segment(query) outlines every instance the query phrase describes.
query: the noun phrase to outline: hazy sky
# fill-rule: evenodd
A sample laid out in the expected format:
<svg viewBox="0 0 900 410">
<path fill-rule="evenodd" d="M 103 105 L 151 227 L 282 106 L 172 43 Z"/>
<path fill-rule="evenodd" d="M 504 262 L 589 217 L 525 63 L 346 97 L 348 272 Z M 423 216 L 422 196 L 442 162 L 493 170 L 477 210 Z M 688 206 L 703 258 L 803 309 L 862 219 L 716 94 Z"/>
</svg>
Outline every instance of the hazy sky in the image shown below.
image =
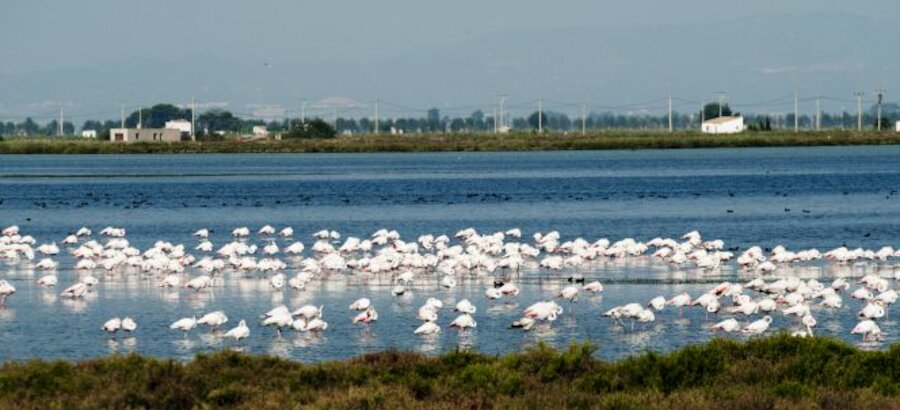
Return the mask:
<svg viewBox="0 0 900 410">
<path fill-rule="evenodd" d="M 799 89 L 807 106 L 814 94 L 829 96 L 825 110 L 846 110 L 855 89 L 888 88 L 888 101 L 900 95 L 900 60 L 893 45 L 900 33 L 900 0 L 755 0 L 751 1 L 691 0 L 452 1 L 402 0 L 386 1 L 214 0 L 12 0 L 0 5 L 0 118 L 54 118 L 62 106 L 76 119 L 116 117 L 119 109 L 161 102 L 183 103 L 195 97 L 206 106 L 226 107 L 241 115 L 264 116 L 296 115 L 300 101 L 354 100 L 360 102 L 358 115 L 368 114 L 375 99 L 418 109 L 435 105 L 449 112 L 492 108 L 501 94 L 527 111 L 538 97 L 561 101 L 559 109 L 573 110 L 580 101 L 599 111 L 612 104 L 623 110 L 665 110 L 658 100 L 673 93 L 683 105 L 675 110 L 693 110 L 694 100 L 707 99 L 722 89 L 748 109 L 779 113 L 791 108 L 790 94 Z M 626 107 L 628 102 L 655 100 L 652 106 Z M 772 99 L 777 103 L 747 104 Z"/>
<path fill-rule="evenodd" d="M 900 17 L 900 4 L 897 0 L 857 1 L 835 0 L 756 0 L 750 1 L 692 0 L 540 1 L 536 0 L 490 1 L 459 0 L 443 2 L 421 0 L 363 1 L 317 1 L 275 0 L 247 1 L 211 0 L 28 0 L 4 2 L 0 10 L 0 48 L 5 56 L 0 72 L 24 72 L 55 67 L 83 66 L 136 57 L 177 59 L 184 56 L 247 57 L 293 62 L 348 61 L 364 62 L 388 54 L 461 41 L 488 33 L 527 28 L 538 29 L 550 27 L 656 25 L 698 23 L 749 15 L 791 13 L 852 13 L 880 20 L 895 21 Z"/>
</svg>

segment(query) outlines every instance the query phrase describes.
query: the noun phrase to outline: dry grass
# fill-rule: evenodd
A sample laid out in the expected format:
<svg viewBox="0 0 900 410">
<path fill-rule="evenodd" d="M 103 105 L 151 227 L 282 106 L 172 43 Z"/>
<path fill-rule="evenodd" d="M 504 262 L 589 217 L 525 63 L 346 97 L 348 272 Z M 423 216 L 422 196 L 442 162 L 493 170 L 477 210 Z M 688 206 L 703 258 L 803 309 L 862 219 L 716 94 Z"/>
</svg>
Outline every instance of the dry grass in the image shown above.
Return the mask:
<svg viewBox="0 0 900 410">
<path fill-rule="evenodd" d="M 744 133 L 735 135 L 710 135 L 693 132 L 679 132 L 671 134 L 657 131 L 611 131 L 589 133 L 583 136 L 579 134 L 541 134 L 521 133 L 505 135 L 487 134 L 425 134 L 396 136 L 386 135 L 367 135 L 327 139 L 247 141 L 235 140 L 204 142 L 115 144 L 107 142 L 69 138 L 61 139 L 46 138 L 40 139 L 8 139 L 0 142 L 0 154 L 117 154 L 140 153 L 240 153 L 341 152 L 426 152 L 449 151 L 512 151 L 689 148 L 852 145 L 873 145 L 900 144 L 900 133 L 835 131 L 793 133 L 787 132 Z"/>
<path fill-rule="evenodd" d="M 351 360 L 308 365 L 282 359 L 225 352 L 200 356 L 187 363 L 133 356 L 113 357 L 76 363 L 37 361 L 5 364 L 0 370 L 0 408 L 54 408 L 77 409 L 118 408 L 211 408 L 226 407 L 256 409 L 309 407 L 316 408 L 381 408 L 404 409 L 437 408 L 529 408 L 770 409 L 784 408 L 877 409 L 900 408 L 900 344 L 886 351 L 864 352 L 837 340 L 822 339 L 794 339 L 784 335 L 743 343 L 720 340 L 685 348 L 663 355 L 648 353 L 611 363 L 595 359 L 590 345 L 575 345 L 562 352 L 542 346 L 521 353 L 495 357 L 459 351 L 433 357 L 391 351 L 361 356 Z"/>
</svg>

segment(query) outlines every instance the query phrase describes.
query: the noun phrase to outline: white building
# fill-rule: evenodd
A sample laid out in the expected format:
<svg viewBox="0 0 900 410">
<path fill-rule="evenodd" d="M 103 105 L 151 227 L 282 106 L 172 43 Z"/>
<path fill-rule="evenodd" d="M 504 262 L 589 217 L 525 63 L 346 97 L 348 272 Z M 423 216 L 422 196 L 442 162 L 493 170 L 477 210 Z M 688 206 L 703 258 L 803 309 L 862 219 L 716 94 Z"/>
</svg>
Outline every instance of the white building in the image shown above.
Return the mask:
<svg viewBox="0 0 900 410">
<path fill-rule="evenodd" d="M 730 134 L 739 133 L 745 130 L 743 118 L 738 116 L 723 116 L 717 118 L 711 119 L 703 122 L 701 128 L 701 133 L 714 134 Z"/>
<path fill-rule="evenodd" d="M 895 130 L 896 132 L 900 132 L 900 121 L 897 121 L 895 125 Z"/>
<path fill-rule="evenodd" d="M 182 131 L 177 129 L 163 128 L 159 129 L 155 128 L 114 128 L 110 130 L 110 142 L 119 143 L 148 142 L 176 142 L 190 139 L 190 135 L 183 139 Z"/>
<path fill-rule="evenodd" d="M 192 129 L 191 122 L 183 119 L 174 120 L 166 121 L 165 128 L 170 129 L 176 129 L 184 133 L 192 134 Z"/>
<path fill-rule="evenodd" d="M 97 138 L 97 131 L 95 130 L 82 130 L 81 135 L 84 138 Z"/>
<path fill-rule="evenodd" d="M 255 136 L 264 136 L 268 134 L 268 131 L 266 126 L 253 126 L 252 130 L 252 134 Z"/>
</svg>

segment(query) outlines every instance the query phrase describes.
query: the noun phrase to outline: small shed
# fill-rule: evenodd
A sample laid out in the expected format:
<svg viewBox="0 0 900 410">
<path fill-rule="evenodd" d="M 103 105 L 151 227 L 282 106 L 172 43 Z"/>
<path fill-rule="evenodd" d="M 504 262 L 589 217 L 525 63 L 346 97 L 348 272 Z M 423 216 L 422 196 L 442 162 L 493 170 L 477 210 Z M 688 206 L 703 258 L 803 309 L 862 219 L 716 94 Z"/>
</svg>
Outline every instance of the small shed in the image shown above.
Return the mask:
<svg viewBox="0 0 900 410">
<path fill-rule="evenodd" d="M 266 136 L 268 133 L 267 126 L 253 126 L 252 129 L 252 134 L 255 136 Z"/>
<path fill-rule="evenodd" d="M 739 116 L 724 116 L 711 119 L 703 122 L 701 128 L 701 133 L 714 134 L 730 134 L 739 133 L 745 130 L 743 118 Z"/>
</svg>

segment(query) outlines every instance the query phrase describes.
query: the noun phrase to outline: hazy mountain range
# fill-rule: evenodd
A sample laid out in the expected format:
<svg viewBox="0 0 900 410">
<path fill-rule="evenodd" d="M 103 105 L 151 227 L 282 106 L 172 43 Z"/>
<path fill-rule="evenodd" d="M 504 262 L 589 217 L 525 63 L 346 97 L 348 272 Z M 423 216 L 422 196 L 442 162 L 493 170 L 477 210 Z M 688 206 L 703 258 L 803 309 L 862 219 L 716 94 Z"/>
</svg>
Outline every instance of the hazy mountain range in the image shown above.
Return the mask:
<svg viewBox="0 0 900 410">
<path fill-rule="evenodd" d="M 887 89 L 886 100 L 897 100 L 900 57 L 892 43 L 900 36 L 900 26 L 847 14 L 811 14 L 740 18 L 703 24 L 638 26 L 623 28 L 585 27 L 506 31 L 443 46 L 396 53 L 386 43 L 380 58 L 359 62 L 305 63 L 303 55 L 272 55 L 269 59 L 243 58 L 239 50 L 228 56 L 196 54 L 186 59 L 170 60 L 153 59 L 116 61 L 112 63 L 72 62 L 34 72 L 0 74 L 0 119 L 55 118 L 60 102 L 77 121 L 87 118 L 117 118 L 121 104 L 128 109 L 159 102 L 186 103 L 194 95 L 201 107 L 219 106 L 244 116 L 297 116 L 303 99 L 309 100 L 309 114 L 331 115 L 329 105 L 340 106 L 343 115 L 370 115 L 372 101 L 380 98 L 382 115 L 409 114 L 435 106 L 450 114 L 465 114 L 479 107 L 489 111 L 502 95 L 508 95 L 510 110 L 530 110 L 538 96 L 544 98 L 548 109 L 574 112 L 583 101 L 591 111 L 664 111 L 664 98 L 671 93 L 676 99 L 676 110 L 696 110 L 695 100 L 713 100 L 717 91 L 726 91 L 734 108 L 747 111 L 780 112 L 792 109 L 791 94 L 798 89 L 805 109 L 811 109 L 810 96 L 824 95 L 823 110 L 855 109 L 853 91 L 864 90 L 869 104 L 875 88 Z"/>
</svg>

